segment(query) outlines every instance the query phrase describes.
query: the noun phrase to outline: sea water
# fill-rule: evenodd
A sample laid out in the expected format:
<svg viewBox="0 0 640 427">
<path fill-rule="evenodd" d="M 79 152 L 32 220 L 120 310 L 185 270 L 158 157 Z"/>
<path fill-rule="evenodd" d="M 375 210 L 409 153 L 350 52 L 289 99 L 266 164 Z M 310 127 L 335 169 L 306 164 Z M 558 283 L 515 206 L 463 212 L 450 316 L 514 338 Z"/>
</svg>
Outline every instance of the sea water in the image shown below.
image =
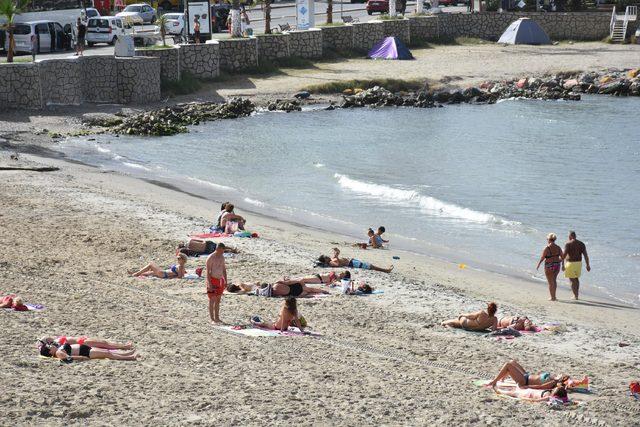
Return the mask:
<svg viewBox="0 0 640 427">
<path fill-rule="evenodd" d="M 68 140 L 62 147 L 69 157 L 102 167 L 165 182 L 215 200 L 230 200 L 240 207 L 308 225 L 366 239 L 366 228 L 385 225 L 392 247 L 413 250 L 477 268 L 518 275 L 544 283 L 543 270 L 534 270 L 549 231 L 558 234 L 558 244 L 562 247 L 570 230 L 575 230 L 588 247 L 593 271 L 583 275 L 584 290 L 594 289 L 636 305 L 640 289 L 640 128 L 637 124 L 640 99 L 593 96 L 578 102 L 511 100 L 484 106 L 459 105 L 436 109 L 396 108 L 306 111 L 299 113 L 260 113 L 248 118 L 212 122 L 192 127 L 189 133 L 166 137 L 135 137 L 104 135 Z"/>
</svg>

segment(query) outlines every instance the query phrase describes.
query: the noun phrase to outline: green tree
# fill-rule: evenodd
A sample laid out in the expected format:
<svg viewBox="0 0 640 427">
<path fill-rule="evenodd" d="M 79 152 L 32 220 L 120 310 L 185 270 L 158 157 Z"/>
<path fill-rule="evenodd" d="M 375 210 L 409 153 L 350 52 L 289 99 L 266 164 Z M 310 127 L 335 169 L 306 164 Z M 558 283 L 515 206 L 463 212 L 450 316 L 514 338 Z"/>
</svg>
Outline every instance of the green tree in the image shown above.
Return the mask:
<svg viewBox="0 0 640 427">
<path fill-rule="evenodd" d="M 165 37 L 166 39 L 166 28 L 168 19 L 167 18 L 165 14 L 159 16 L 156 24 L 159 26 L 159 29 L 162 40 L 163 46 L 167 47 Z"/>
<path fill-rule="evenodd" d="M 0 0 L 0 15 L 5 17 L 7 21 L 2 27 L 7 31 L 8 39 L 7 62 L 13 62 L 15 47 L 14 33 L 15 25 L 14 23 L 15 17 L 23 12 L 28 4 L 28 0 Z"/>
</svg>

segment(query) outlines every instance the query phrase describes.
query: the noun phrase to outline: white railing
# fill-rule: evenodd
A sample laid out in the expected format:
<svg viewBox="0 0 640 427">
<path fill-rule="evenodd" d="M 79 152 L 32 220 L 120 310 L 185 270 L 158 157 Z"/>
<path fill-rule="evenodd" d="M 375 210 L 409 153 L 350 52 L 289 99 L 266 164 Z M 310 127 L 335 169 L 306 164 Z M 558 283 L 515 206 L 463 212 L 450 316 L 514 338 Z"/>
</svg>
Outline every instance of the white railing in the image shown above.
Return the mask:
<svg viewBox="0 0 640 427">
<path fill-rule="evenodd" d="M 625 16 L 628 17 L 628 21 L 636 21 L 637 17 L 637 6 L 633 5 L 635 6 L 628 6 L 626 7 Z"/>
<path fill-rule="evenodd" d="M 614 26 L 616 21 L 616 9 L 615 4 L 612 10 L 612 14 L 610 24 L 610 35 L 613 35 Z"/>
</svg>

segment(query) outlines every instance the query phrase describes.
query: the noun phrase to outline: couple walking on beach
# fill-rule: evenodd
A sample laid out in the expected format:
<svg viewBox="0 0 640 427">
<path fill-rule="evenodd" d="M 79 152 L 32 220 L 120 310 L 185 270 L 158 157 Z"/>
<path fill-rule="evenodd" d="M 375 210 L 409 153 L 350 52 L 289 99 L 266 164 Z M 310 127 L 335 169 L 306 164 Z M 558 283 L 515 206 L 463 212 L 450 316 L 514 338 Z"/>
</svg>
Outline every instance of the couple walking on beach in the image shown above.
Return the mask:
<svg viewBox="0 0 640 427">
<path fill-rule="evenodd" d="M 557 277 L 561 268 L 564 272 L 564 276 L 570 280 L 575 301 L 579 299 L 579 288 L 580 284 L 579 279 L 581 275 L 582 265 L 582 259 L 584 256 L 587 272 L 591 270 L 588 256 L 585 244 L 577 239 L 575 231 L 570 231 L 569 236 L 569 240 L 566 244 L 563 251 L 555 242 L 557 237 L 554 233 L 550 233 L 547 237 L 548 244 L 543 251 L 537 266 L 538 270 L 543 261 L 545 264 L 544 271 L 548 282 L 551 301 L 556 301 Z"/>
</svg>

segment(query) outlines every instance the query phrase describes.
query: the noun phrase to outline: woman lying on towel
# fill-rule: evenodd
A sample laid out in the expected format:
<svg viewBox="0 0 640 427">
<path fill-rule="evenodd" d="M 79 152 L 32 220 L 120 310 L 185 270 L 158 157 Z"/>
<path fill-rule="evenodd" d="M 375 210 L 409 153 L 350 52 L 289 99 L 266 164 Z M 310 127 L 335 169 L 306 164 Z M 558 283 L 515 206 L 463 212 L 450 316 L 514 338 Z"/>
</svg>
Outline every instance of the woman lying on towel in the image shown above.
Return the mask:
<svg viewBox="0 0 640 427">
<path fill-rule="evenodd" d="M 12 309 L 16 311 L 28 311 L 29 309 L 23 302 L 20 296 L 10 295 L 0 298 L 0 308 L 5 308 Z"/>
<path fill-rule="evenodd" d="M 92 340 L 82 337 L 78 338 L 66 337 L 60 337 L 57 341 L 47 337 L 38 341 L 39 354 L 44 357 L 56 358 L 66 363 L 70 363 L 74 361 L 82 361 L 94 359 L 104 359 L 133 361 L 138 357 L 130 343 L 126 344 L 112 343 L 106 341 Z M 107 347 L 101 347 L 102 344 Z"/>
<path fill-rule="evenodd" d="M 525 400 L 533 401 L 535 402 L 548 401 L 553 398 L 564 402 L 568 401 L 567 391 L 564 384 L 560 384 L 552 389 L 538 389 L 503 386 L 494 386 L 493 389 L 498 394 Z"/>
<path fill-rule="evenodd" d="M 472 313 L 461 314 L 458 318 L 445 321 L 440 324 L 443 326 L 459 328 L 471 331 L 484 331 L 488 329 L 495 330 L 497 329 L 498 320 L 495 315 L 497 310 L 497 306 L 495 302 L 490 302 L 487 307 L 486 311 L 482 310 Z"/>
<path fill-rule="evenodd" d="M 536 325 L 529 319 L 525 316 L 507 316 L 499 319 L 497 327 L 499 329 L 506 328 L 510 328 L 514 329 L 518 331 L 536 331 L 537 329 Z"/>
<path fill-rule="evenodd" d="M 494 388 L 498 382 L 508 377 L 514 380 L 517 385 L 521 388 L 537 389 L 544 390 L 550 390 L 555 388 L 559 385 L 566 386 L 570 378 L 565 375 L 560 375 L 554 376 L 548 372 L 541 372 L 537 374 L 532 374 L 528 372 L 515 360 L 511 360 L 504 365 L 496 377 L 486 385 Z"/>
<path fill-rule="evenodd" d="M 275 323 L 267 322 L 263 321 L 257 316 L 252 317 L 251 320 L 252 325 L 259 328 L 270 329 L 284 331 L 288 330 L 289 326 L 296 326 L 302 333 L 304 329 L 303 325 L 298 314 L 297 306 L 297 302 L 295 298 L 289 296 L 283 303 L 277 319 Z"/>
<path fill-rule="evenodd" d="M 326 294 L 330 292 L 322 289 L 306 286 L 306 284 L 293 280 L 286 281 L 279 281 L 273 284 L 263 283 L 258 282 L 252 283 L 247 283 L 231 284 L 226 287 L 227 292 L 240 294 L 255 293 L 260 296 L 279 297 L 305 297 L 314 294 Z"/>
<path fill-rule="evenodd" d="M 188 258 L 186 254 L 180 253 L 176 256 L 178 264 L 172 266 L 166 270 L 161 269 L 158 265 L 152 262 L 139 271 L 132 273 L 132 276 L 137 277 L 154 277 L 166 279 L 183 278 L 186 273 L 185 265 Z"/>
<path fill-rule="evenodd" d="M 195 239 L 191 239 L 185 243 L 183 242 L 179 244 L 176 251 L 176 255 L 182 253 L 190 257 L 202 255 L 208 255 L 214 252 L 217 246 L 215 242 L 208 240 Z M 224 253 L 238 253 L 238 250 L 234 248 L 231 248 L 225 245 Z"/>
<path fill-rule="evenodd" d="M 325 255 L 321 255 L 318 259 L 319 264 L 326 267 L 340 267 L 359 268 L 369 270 L 373 270 L 382 272 L 389 273 L 394 269 L 393 265 L 388 268 L 377 267 L 377 266 L 352 258 L 339 258 L 340 252 L 339 248 L 333 248 L 333 258 Z"/>
</svg>

